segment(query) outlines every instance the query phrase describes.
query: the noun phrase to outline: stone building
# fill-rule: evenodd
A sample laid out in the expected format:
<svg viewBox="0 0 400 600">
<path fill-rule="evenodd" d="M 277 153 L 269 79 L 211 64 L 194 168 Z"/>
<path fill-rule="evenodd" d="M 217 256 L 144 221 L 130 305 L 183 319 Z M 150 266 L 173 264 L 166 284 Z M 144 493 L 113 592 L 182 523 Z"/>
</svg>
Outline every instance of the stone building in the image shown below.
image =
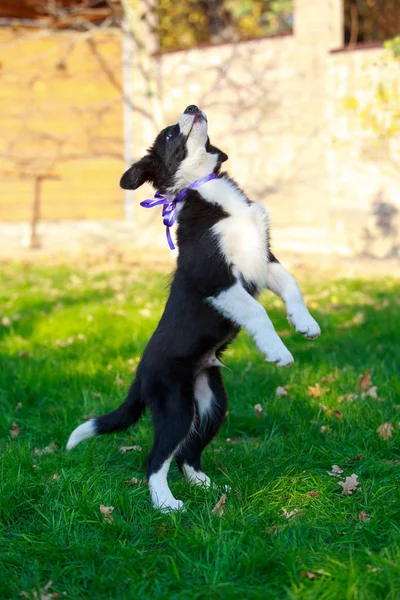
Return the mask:
<svg viewBox="0 0 400 600">
<path fill-rule="evenodd" d="M 152 192 L 147 188 L 125 197 L 117 184 L 124 167 L 124 157 L 140 158 L 160 126 L 175 121 L 187 104 L 196 103 L 208 113 L 211 140 L 229 154 L 228 169 L 252 199 L 265 203 L 272 216 L 274 248 L 349 254 L 364 252 L 381 255 L 397 253 L 397 209 L 400 202 L 399 139 L 395 136 L 379 145 L 355 108 L 367 103 L 381 80 L 399 85 L 399 70 L 385 62 L 385 50 L 378 46 L 343 47 L 343 0 L 295 0 L 293 34 L 158 54 L 148 31 L 144 37 L 151 53 L 143 68 L 143 60 L 118 29 L 94 30 L 88 34 L 65 30 L 53 34 L 40 29 L 0 27 L 0 129 L 3 133 L 0 139 L 0 221 L 27 220 L 31 210 L 33 189 L 40 183 L 40 217 L 45 220 L 70 219 L 132 219 L 128 225 L 138 243 L 165 244 L 158 214 L 138 209 L 138 202 Z"/>
</svg>

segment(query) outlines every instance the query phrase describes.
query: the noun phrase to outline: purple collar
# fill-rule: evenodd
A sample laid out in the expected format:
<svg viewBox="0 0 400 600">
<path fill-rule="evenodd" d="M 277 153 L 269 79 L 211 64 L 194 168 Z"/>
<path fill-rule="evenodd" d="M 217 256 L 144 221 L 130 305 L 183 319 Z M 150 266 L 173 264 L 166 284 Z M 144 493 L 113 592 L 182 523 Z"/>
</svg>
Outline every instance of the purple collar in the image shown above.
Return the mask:
<svg viewBox="0 0 400 600">
<path fill-rule="evenodd" d="M 175 222 L 177 214 L 176 211 L 176 205 L 185 198 L 189 190 L 196 189 L 207 182 L 217 178 L 216 174 L 212 173 L 196 181 L 185 188 L 173 199 L 161 194 L 157 190 L 153 199 L 146 199 L 140 203 L 141 206 L 147 208 L 151 208 L 158 205 L 163 205 L 162 215 L 163 217 L 163 222 L 166 227 L 166 234 L 168 243 L 171 250 L 175 249 L 170 232 L 170 228 Z"/>
</svg>

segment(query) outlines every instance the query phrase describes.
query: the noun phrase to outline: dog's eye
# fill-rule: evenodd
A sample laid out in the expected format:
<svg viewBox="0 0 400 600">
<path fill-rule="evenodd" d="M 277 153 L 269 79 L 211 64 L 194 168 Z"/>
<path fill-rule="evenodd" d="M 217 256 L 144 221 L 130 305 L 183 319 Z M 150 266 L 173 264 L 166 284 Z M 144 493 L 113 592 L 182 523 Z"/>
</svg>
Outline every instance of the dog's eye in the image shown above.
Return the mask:
<svg viewBox="0 0 400 600">
<path fill-rule="evenodd" d="M 175 132 L 171 131 L 166 135 L 166 139 L 169 140 L 173 137 L 174 133 Z"/>
</svg>

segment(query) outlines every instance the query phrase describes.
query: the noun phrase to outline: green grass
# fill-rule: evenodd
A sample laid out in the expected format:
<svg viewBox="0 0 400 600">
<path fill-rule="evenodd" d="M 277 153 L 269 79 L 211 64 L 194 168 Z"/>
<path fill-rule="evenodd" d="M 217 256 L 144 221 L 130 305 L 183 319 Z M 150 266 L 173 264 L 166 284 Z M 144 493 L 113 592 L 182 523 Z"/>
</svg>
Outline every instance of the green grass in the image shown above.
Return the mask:
<svg viewBox="0 0 400 600">
<path fill-rule="evenodd" d="M 399 380 L 400 284 L 394 281 L 307 281 L 301 283 L 311 310 L 321 324 L 323 335 L 312 343 L 289 331 L 282 303 L 267 293 L 260 298 L 297 362 L 288 370 L 265 363 L 250 339 L 242 333 L 225 355 L 225 378 L 230 398 L 229 416 L 220 434 L 204 454 L 204 469 L 218 486 L 210 490 L 192 488 L 183 481 L 174 465 L 169 478 L 174 495 L 186 502 L 185 514 L 161 515 L 151 507 L 146 485 L 126 486 L 124 481 L 145 476 L 145 457 L 151 446 L 152 432 L 148 415 L 134 430 L 85 442 L 68 454 L 64 447 L 69 434 L 88 414 L 100 414 L 120 404 L 133 375 L 132 370 L 159 318 L 165 300 L 168 277 L 156 272 L 107 271 L 93 264 L 86 271 L 64 267 L 4 266 L 0 281 L 0 404 L 1 491 L 0 496 L 0 599 L 17 598 L 22 590 L 32 599 L 51 580 L 50 592 L 69 599 L 249 599 L 282 598 L 306 600 L 400 598 L 400 500 L 399 496 L 400 384 Z M 374 385 L 378 386 L 379 402 L 369 397 L 339 404 L 338 397 L 357 390 L 358 377 L 370 368 Z M 354 473 L 359 476 L 360 486 L 351 496 L 343 496 L 338 481 Z M 210 513 L 227 483 L 232 488 L 222 517 Z M 385 421 L 394 424 L 393 437 L 381 440 L 376 430 Z M 318 399 L 308 396 L 308 386 L 318 383 L 331 389 Z M 98 505 L 115 506 L 113 524 L 104 523 Z M 326 473 L 335 463 L 345 470 L 339 480 Z M 291 385 L 287 397 L 275 398 L 276 386 Z M 140 445 L 143 450 L 120 454 L 120 445 Z M 34 452 L 55 443 L 56 451 L 40 456 Z M 342 420 L 320 407 L 319 403 L 342 412 Z M 8 435 L 14 421 L 21 430 L 15 439 Z M 286 520 L 282 509 L 301 511 Z M 336 380 L 326 384 L 321 379 L 333 372 Z M 257 417 L 254 405 L 260 403 L 265 412 Z M 359 521 L 360 511 L 367 512 L 371 520 Z M 312 580 L 304 572 L 316 573 Z"/>
</svg>

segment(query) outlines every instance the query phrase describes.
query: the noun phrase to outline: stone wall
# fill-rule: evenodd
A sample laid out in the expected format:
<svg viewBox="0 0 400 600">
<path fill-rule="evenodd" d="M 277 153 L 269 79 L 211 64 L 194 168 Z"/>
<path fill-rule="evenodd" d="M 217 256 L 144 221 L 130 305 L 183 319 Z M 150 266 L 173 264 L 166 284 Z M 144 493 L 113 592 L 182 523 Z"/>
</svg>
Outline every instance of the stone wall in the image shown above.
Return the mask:
<svg viewBox="0 0 400 600">
<path fill-rule="evenodd" d="M 400 201 L 398 172 L 389 167 L 397 161 L 398 147 L 393 139 L 387 156 L 374 154 L 374 143 L 345 99 L 368 96 L 382 75 L 390 81 L 395 75 L 376 66 L 383 55 L 382 49 L 335 52 L 343 46 L 342 0 L 330 0 L 321 6 L 320 0 L 298 0 L 295 4 L 295 26 L 293 35 L 201 48 L 155 56 L 151 64 L 151 82 L 143 73 L 134 54 L 132 60 L 130 102 L 133 106 L 133 133 L 130 153 L 134 159 L 140 158 L 161 125 L 175 122 L 188 104 L 197 104 L 208 113 L 211 141 L 230 155 L 226 167 L 253 200 L 263 201 L 271 213 L 274 247 L 280 250 L 355 253 L 367 250 L 374 254 L 385 254 L 396 246 L 393 224 L 391 237 L 376 229 L 372 209 L 378 194 L 394 206 Z M 6 96 L 2 85 L 0 124 L 16 133 L 23 114 L 30 116 L 30 130 L 50 133 L 50 139 L 30 137 L 30 153 L 48 161 L 57 139 L 66 140 L 61 155 L 50 169 L 62 179 L 44 183 L 43 216 L 49 218 L 99 217 L 117 218 L 122 216 L 124 196 L 118 185 L 123 166 L 122 39 L 104 35 L 95 40 L 96 50 L 84 39 L 74 43 L 68 53 L 68 37 L 34 41 L 19 46 L 17 66 L 27 63 L 23 56 L 41 54 L 44 67 L 40 76 L 21 77 L 13 66 L 14 56 L 2 54 L 8 63 Z M 153 193 L 148 186 L 133 193 L 134 213 L 132 235 L 139 245 L 151 244 L 163 247 L 165 240 L 159 213 L 138 208 L 139 201 Z M 0 220 L 13 215 L 1 205 L 29 206 L 30 179 L 22 179 L 15 173 L 4 178 L 0 196 Z M 0 170 L 7 165 L 7 145 L 1 139 Z M 149 95 L 149 89 L 158 90 L 156 95 Z"/>
</svg>

